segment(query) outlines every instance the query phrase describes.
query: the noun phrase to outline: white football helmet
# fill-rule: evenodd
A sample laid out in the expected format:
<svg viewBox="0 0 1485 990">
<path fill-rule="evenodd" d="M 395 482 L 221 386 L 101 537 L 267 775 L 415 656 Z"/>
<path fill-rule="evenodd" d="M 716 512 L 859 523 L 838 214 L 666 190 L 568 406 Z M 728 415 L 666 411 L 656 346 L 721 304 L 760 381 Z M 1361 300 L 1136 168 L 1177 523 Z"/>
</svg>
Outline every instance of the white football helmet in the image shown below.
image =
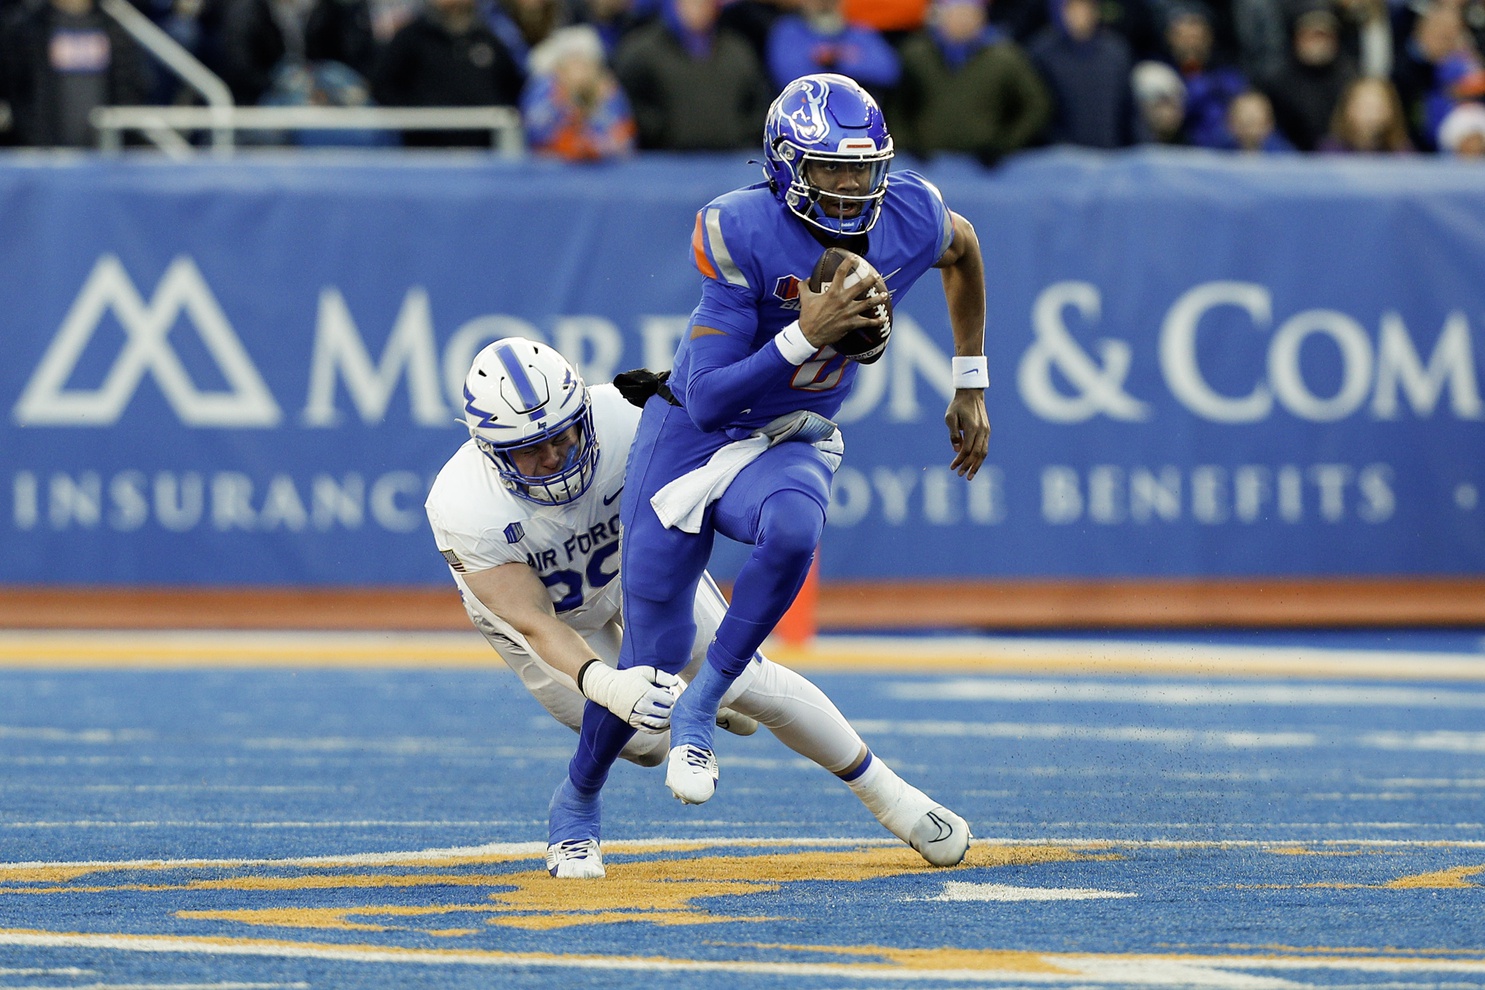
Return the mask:
<svg viewBox="0 0 1485 990">
<path fill-rule="evenodd" d="M 541 504 L 566 504 L 582 496 L 593 480 L 599 452 L 586 385 L 572 366 L 554 348 L 526 339 L 513 336 L 490 343 L 476 355 L 464 385 L 464 421 L 480 450 L 490 459 L 506 487 L 517 496 Z M 548 475 L 529 475 L 520 470 L 513 455 L 522 449 L 555 440 L 571 428 L 576 430 L 575 440 L 561 469 Z"/>
</svg>

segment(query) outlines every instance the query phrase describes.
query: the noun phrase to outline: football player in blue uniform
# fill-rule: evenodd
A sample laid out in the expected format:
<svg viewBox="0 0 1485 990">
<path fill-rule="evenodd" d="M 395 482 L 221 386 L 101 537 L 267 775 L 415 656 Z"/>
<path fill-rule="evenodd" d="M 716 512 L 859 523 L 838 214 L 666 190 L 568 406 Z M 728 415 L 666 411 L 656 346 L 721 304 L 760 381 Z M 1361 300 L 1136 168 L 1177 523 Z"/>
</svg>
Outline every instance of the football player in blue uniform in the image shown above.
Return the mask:
<svg viewBox="0 0 1485 990">
<path fill-rule="evenodd" d="M 622 508 L 623 640 L 618 666 L 647 665 L 674 672 L 686 664 L 695 631 L 691 604 L 717 532 L 754 548 L 734 583 L 731 603 L 707 651 L 707 661 L 673 707 L 666 784 L 687 804 L 708 801 L 719 777 L 711 737 L 720 700 L 788 608 L 807 575 L 824 526 L 832 479 L 843 446 L 832 421 L 857 379 L 856 362 L 831 346 L 850 333 L 886 335 L 889 316 L 872 294 L 889 292 L 898 301 L 930 267 L 941 271 L 955 345 L 954 392 L 946 417 L 956 473 L 970 480 L 986 459 L 990 429 L 982 392 L 988 381 L 983 353 L 985 297 L 982 254 L 972 225 L 946 207 L 937 188 L 911 170 L 887 174 L 894 148 L 879 108 L 866 90 L 843 76 L 820 73 L 791 82 L 770 107 L 764 131 L 765 181 L 730 192 L 708 203 L 698 215 L 692 242 L 692 260 L 703 276 L 702 292 L 665 389 L 648 400 L 630 453 Z M 549 832 L 564 837 L 582 819 L 581 801 L 595 801 L 616 756 L 635 730 L 605 709 L 589 703 L 560 807 L 554 803 Z M 963 819 L 917 792 L 912 844 L 937 866 L 960 863 L 968 847 L 969 827 Z M 858 256 L 821 292 L 810 291 L 807 281 L 826 246 L 843 247 Z M 859 763 L 839 775 L 870 774 L 872 755 L 863 747 Z"/>
</svg>

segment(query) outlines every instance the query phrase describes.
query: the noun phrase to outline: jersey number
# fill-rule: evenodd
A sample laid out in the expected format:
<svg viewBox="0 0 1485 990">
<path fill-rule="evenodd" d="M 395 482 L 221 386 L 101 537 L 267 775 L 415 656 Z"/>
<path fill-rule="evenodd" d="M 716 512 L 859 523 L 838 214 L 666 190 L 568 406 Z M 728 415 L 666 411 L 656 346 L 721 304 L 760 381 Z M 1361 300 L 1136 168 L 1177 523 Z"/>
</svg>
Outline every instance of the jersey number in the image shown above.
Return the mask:
<svg viewBox="0 0 1485 990">
<path fill-rule="evenodd" d="M 839 357 L 833 350 L 823 348 L 798 368 L 791 381 L 791 387 L 801 390 L 823 391 L 834 388 L 840 381 L 845 368 L 845 359 L 841 358 L 838 364 L 832 369 L 828 366 Z"/>
<path fill-rule="evenodd" d="M 541 580 L 550 590 L 561 586 L 563 590 L 562 597 L 554 602 L 554 610 L 560 614 L 577 608 L 583 604 L 584 575 L 572 570 L 559 570 L 541 575 Z M 606 572 L 601 565 L 617 552 L 620 543 L 615 541 L 597 550 L 590 558 L 586 567 L 587 584 L 596 590 L 605 586 L 617 576 L 617 571 Z"/>
</svg>

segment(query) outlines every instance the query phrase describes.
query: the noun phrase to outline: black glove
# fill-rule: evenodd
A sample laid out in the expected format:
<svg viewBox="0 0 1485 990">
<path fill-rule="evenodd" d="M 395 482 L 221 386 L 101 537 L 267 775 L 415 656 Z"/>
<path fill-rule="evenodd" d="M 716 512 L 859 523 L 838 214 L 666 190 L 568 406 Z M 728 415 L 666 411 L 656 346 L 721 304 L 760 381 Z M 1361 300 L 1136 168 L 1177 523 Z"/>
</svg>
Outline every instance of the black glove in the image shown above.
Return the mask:
<svg viewBox="0 0 1485 990">
<path fill-rule="evenodd" d="M 679 404 L 666 384 L 670 371 L 655 373 L 643 368 L 622 372 L 614 377 L 613 383 L 624 398 L 633 405 L 642 408 L 650 397 L 658 394 L 673 406 Z"/>
</svg>

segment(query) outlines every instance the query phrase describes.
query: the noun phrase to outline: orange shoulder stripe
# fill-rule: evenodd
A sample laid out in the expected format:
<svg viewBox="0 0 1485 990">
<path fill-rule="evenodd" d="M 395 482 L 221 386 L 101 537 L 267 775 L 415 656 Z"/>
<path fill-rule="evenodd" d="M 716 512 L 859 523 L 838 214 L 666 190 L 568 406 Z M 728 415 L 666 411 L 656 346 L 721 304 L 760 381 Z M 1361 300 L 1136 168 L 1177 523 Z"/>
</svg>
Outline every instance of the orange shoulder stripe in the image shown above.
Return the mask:
<svg viewBox="0 0 1485 990">
<path fill-rule="evenodd" d="M 692 245 L 695 263 L 702 274 L 710 278 L 717 279 L 718 275 L 714 267 L 706 254 L 703 231 L 703 214 L 698 212 L 692 240 Z"/>
</svg>

